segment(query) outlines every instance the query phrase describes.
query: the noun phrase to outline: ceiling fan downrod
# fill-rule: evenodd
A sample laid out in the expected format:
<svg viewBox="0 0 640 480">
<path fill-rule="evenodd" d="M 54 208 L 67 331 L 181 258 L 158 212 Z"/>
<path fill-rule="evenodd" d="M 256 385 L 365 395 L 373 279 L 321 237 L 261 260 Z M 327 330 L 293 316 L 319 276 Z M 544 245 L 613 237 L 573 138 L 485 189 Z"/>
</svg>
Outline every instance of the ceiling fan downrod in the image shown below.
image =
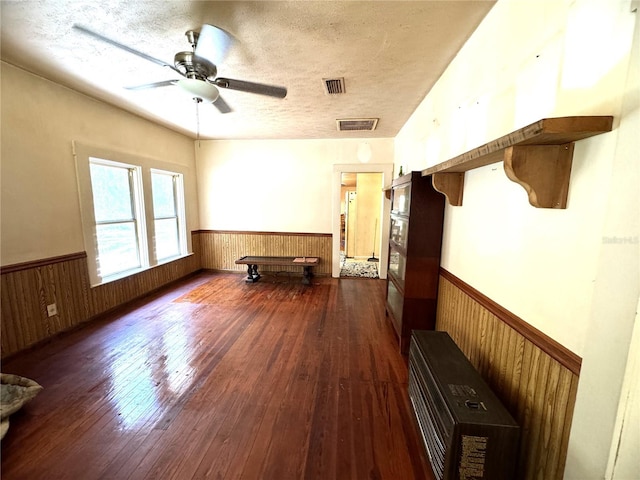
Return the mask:
<svg viewBox="0 0 640 480">
<path fill-rule="evenodd" d="M 195 51 L 199 36 L 199 33 L 193 30 L 188 30 L 185 34 L 188 40 L 192 47 L 192 49 L 195 53 Z"/>
</svg>

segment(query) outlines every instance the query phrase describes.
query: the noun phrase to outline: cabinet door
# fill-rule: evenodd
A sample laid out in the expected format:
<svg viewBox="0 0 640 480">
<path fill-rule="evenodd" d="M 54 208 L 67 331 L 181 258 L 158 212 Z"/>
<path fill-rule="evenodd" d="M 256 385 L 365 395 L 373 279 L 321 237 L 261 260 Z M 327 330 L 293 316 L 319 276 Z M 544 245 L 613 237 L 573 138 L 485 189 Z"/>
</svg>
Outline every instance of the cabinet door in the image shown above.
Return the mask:
<svg viewBox="0 0 640 480">
<path fill-rule="evenodd" d="M 399 251 L 392 247 L 389 253 L 389 259 L 388 272 L 394 276 L 402 288 L 404 288 L 405 277 L 406 267 L 406 258 Z"/>
<path fill-rule="evenodd" d="M 393 189 L 392 208 L 392 212 L 399 214 L 408 215 L 410 207 L 411 188 L 411 184 L 407 182 L 407 184 L 396 187 Z"/>
<path fill-rule="evenodd" d="M 390 239 L 392 243 L 406 251 L 407 245 L 409 222 L 408 218 L 395 215 L 391 215 Z"/>
</svg>

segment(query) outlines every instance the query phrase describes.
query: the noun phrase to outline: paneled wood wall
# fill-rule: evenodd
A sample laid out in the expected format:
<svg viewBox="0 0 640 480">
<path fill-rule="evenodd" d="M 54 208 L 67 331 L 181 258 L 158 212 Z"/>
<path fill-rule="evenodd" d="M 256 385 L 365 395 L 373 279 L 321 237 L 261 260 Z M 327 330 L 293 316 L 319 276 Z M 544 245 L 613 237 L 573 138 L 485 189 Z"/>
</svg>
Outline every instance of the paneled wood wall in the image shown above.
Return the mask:
<svg viewBox="0 0 640 480">
<path fill-rule="evenodd" d="M 5 358 L 61 332 L 75 327 L 105 312 L 146 294 L 200 269 L 200 261 L 197 253 L 147 270 L 138 274 L 92 288 L 89 282 L 86 253 L 82 252 L 69 255 L 2 267 L 0 278 L 1 306 L 1 357 Z M 47 304 L 57 304 L 58 314 L 51 317 L 47 316 Z M 193 249 L 199 248 L 198 239 L 193 239 Z"/>
<path fill-rule="evenodd" d="M 318 266 L 313 268 L 314 274 L 331 275 L 332 251 L 332 234 L 285 233 L 279 232 L 255 232 L 200 230 L 193 233 L 200 243 L 200 253 L 202 264 L 202 268 L 216 270 L 246 272 L 246 265 L 235 265 L 235 260 L 245 255 L 268 256 L 312 256 L 321 258 Z M 260 271 L 287 271 L 302 274 L 301 267 L 266 267 L 259 267 Z"/>
<path fill-rule="evenodd" d="M 447 331 L 498 396 L 521 426 L 521 439 L 518 462 L 518 480 L 545 480 L 562 479 L 581 363 L 581 359 L 551 339 L 501 307 L 447 271 L 441 269 L 436 329 Z"/>
</svg>

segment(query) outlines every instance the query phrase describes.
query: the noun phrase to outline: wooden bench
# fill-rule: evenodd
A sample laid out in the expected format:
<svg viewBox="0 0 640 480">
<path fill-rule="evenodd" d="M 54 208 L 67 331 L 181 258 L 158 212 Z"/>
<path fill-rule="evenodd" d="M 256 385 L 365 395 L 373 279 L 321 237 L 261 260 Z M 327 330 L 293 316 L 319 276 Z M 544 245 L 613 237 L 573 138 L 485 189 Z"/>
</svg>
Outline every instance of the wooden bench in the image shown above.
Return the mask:
<svg viewBox="0 0 640 480">
<path fill-rule="evenodd" d="M 313 275 L 311 268 L 319 264 L 319 257 L 293 257 L 271 256 L 244 256 L 234 262 L 237 264 L 243 264 L 247 265 L 247 277 L 246 282 L 251 283 L 257 282 L 261 276 L 258 272 L 258 265 L 269 266 L 303 266 L 303 276 L 302 283 L 308 285 Z"/>
</svg>

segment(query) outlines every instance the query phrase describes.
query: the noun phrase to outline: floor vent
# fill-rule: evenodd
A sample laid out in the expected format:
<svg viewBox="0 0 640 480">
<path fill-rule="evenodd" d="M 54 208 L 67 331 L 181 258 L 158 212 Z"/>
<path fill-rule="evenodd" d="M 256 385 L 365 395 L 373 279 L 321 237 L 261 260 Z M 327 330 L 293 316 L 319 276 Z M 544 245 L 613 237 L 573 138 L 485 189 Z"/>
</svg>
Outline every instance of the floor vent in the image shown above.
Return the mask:
<svg viewBox="0 0 640 480">
<path fill-rule="evenodd" d="M 340 77 L 341 78 L 324 78 L 323 81 L 326 93 L 330 95 L 344 94 L 345 92 L 344 78 Z"/>
<path fill-rule="evenodd" d="M 340 119 L 336 120 L 337 124 L 337 131 L 372 131 L 376 128 L 379 118 L 359 118 L 357 119 Z"/>
</svg>

